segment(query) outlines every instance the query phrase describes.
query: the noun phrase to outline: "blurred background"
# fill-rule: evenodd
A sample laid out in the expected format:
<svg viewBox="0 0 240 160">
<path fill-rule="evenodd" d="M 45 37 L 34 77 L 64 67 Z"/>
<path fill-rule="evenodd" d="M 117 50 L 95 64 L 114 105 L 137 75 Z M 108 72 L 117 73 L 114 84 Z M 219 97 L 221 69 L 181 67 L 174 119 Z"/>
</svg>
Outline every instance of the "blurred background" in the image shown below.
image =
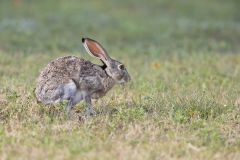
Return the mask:
<svg viewBox="0 0 240 160">
<path fill-rule="evenodd" d="M 106 46 L 109 51 L 121 51 L 121 53 L 130 55 L 139 54 L 153 55 L 174 53 L 181 54 L 196 52 L 210 52 L 233 53 L 239 53 L 240 47 L 240 16 L 239 12 L 240 8 L 240 0 L 184 0 L 120 0 L 100 0 L 83 1 L 75 0 L 0 0 L 0 50 L 14 53 L 18 52 L 29 54 L 39 53 L 64 52 L 76 52 L 83 51 L 81 44 L 81 37 L 85 36 L 90 37 L 99 41 Z"/>
<path fill-rule="evenodd" d="M 0 159 L 83 159 L 139 159 L 222 159 L 239 160 L 240 154 L 240 54 L 240 0 L 74 0 L 0 0 L 0 149 Z M 117 85 L 102 99 L 93 103 L 94 108 L 99 114 L 84 121 L 72 121 L 66 118 L 63 104 L 59 104 L 54 107 L 37 104 L 34 95 L 35 81 L 40 71 L 49 61 L 61 56 L 70 55 L 76 55 L 90 60 L 95 63 L 102 62 L 88 55 L 81 43 L 82 37 L 89 37 L 98 41 L 102 44 L 112 57 L 122 62 L 128 70 L 132 78 L 131 82 L 124 86 Z M 74 107 L 75 112 L 80 112 L 85 109 L 81 103 Z"/>
</svg>

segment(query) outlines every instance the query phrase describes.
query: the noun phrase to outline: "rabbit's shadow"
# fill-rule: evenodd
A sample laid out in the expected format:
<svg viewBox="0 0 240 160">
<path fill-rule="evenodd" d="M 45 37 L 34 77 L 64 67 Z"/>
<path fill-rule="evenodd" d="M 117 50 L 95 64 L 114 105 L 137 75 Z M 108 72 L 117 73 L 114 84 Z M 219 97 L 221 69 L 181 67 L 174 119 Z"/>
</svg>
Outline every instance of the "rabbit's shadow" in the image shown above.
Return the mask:
<svg viewBox="0 0 240 160">
<path fill-rule="evenodd" d="M 134 105 L 135 107 L 135 103 L 131 102 L 122 102 L 124 103 L 119 103 L 112 105 L 107 103 L 105 104 L 96 105 L 92 108 L 96 111 L 96 115 L 95 116 L 107 115 L 111 115 L 109 116 L 119 113 L 119 111 L 121 108 L 121 106 L 124 106 L 124 108 L 133 108 Z M 74 111 L 77 113 L 83 113 L 84 111 L 84 107 L 78 108 L 80 107 L 76 107 L 76 109 Z"/>
<path fill-rule="evenodd" d="M 141 105 L 137 104 L 134 102 L 123 102 L 121 103 L 120 103 L 112 105 L 108 104 L 104 105 L 99 105 L 101 106 L 97 107 L 97 111 L 98 115 L 112 115 L 116 114 L 120 112 L 120 110 L 121 110 L 125 109 L 124 110 L 140 108 L 144 110 L 142 111 L 148 114 L 150 114 L 154 112 L 154 109 L 153 108 L 148 106 L 149 105 Z"/>
<path fill-rule="evenodd" d="M 95 109 L 96 113 L 94 116 L 90 116 L 89 118 L 93 117 L 106 116 L 111 116 L 117 114 L 123 109 L 129 109 L 133 108 L 140 107 L 133 102 L 123 102 L 112 105 L 114 104 L 109 104 L 107 103 L 94 106 L 94 111 Z M 65 116 L 67 115 L 63 104 L 60 104 L 56 105 L 40 105 L 40 107 L 39 111 L 40 115 L 47 115 L 50 117 L 59 119 L 69 119 Z M 75 118 L 78 117 L 79 120 L 83 118 L 81 117 L 84 117 L 84 105 L 82 105 L 80 104 L 72 109 L 72 112 Z M 143 108 L 145 113 L 151 113 L 152 111 L 151 109 L 146 106 L 141 106 L 141 108 Z M 72 119 L 71 117 L 70 119 Z"/>
</svg>

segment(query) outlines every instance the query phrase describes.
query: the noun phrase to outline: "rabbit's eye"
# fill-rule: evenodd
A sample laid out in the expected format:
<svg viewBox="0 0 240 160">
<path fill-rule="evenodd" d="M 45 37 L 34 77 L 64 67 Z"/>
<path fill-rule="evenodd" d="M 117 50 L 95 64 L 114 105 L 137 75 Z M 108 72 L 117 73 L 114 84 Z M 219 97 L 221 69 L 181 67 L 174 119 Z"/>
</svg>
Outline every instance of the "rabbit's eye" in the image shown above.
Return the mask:
<svg viewBox="0 0 240 160">
<path fill-rule="evenodd" d="M 123 64 L 121 64 L 117 67 L 121 70 L 124 70 L 125 68 Z"/>
</svg>

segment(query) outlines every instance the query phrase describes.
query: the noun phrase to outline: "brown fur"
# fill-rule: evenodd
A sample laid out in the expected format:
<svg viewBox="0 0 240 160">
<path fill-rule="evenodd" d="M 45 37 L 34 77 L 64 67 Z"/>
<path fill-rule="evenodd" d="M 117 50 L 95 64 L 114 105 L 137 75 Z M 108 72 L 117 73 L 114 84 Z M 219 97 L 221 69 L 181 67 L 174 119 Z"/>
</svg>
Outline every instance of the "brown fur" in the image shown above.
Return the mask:
<svg viewBox="0 0 240 160">
<path fill-rule="evenodd" d="M 39 101 L 53 101 L 61 96 L 54 93 L 58 87 L 63 85 L 67 83 L 71 80 L 73 80 L 77 87 L 81 90 L 98 90 L 93 96 L 93 98 L 99 98 L 106 94 L 107 91 L 112 88 L 114 84 L 114 80 L 112 78 L 108 77 L 106 73 L 100 66 L 93 64 L 89 61 L 87 61 L 78 57 L 72 56 L 65 56 L 52 61 L 42 70 L 39 76 L 36 81 L 36 88 L 35 92 L 37 97 Z"/>
</svg>

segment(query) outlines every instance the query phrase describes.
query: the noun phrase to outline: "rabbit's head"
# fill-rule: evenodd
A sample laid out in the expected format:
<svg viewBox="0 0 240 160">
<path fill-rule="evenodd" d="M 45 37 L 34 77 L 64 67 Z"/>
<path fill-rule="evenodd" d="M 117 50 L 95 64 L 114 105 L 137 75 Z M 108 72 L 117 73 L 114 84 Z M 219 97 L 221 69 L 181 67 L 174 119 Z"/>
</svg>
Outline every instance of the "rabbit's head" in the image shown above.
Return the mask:
<svg viewBox="0 0 240 160">
<path fill-rule="evenodd" d="M 98 58 L 103 62 L 106 67 L 105 69 L 106 73 L 118 83 L 124 83 L 130 81 L 130 76 L 127 71 L 125 67 L 122 63 L 111 58 L 109 56 L 104 48 L 96 41 L 89 38 L 84 38 L 83 37 L 82 42 L 87 52 L 92 56 Z"/>
</svg>

